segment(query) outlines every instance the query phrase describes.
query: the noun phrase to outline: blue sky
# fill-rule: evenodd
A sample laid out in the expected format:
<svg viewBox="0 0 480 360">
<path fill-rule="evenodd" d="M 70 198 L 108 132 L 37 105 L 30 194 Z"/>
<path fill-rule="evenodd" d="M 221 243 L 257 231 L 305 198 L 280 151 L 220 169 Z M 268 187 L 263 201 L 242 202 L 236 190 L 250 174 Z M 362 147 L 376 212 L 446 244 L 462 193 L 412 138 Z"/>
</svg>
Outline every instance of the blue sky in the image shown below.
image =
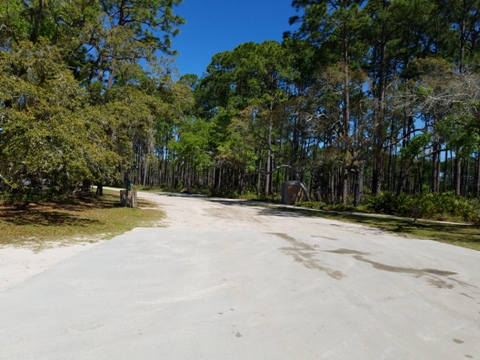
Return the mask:
<svg viewBox="0 0 480 360">
<path fill-rule="evenodd" d="M 177 66 L 181 74 L 193 73 L 201 76 L 210 62 L 213 55 L 223 51 L 232 50 L 242 43 L 250 41 L 259 43 L 268 40 L 282 41 L 283 32 L 291 30 L 288 19 L 295 14 L 295 10 L 291 7 L 291 0 L 184 0 L 184 3 L 176 7 L 176 13 L 186 19 L 187 24 L 181 27 L 179 35 L 173 39 L 173 48 L 181 54 L 176 61 Z"/>
</svg>

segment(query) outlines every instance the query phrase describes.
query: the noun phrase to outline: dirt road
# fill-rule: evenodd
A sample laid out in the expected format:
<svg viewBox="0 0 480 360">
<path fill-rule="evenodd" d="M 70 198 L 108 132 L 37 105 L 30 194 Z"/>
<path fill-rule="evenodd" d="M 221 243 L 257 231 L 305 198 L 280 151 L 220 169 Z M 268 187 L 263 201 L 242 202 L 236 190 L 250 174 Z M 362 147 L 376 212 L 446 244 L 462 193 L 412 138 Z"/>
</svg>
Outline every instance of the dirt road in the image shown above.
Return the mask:
<svg viewBox="0 0 480 360">
<path fill-rule="evenodd" d="M 166 212 L 165 229 L 138 229 L 85 250 L 35 276 L 0 293 L 0 359 L 308 359 L 480 359 L 480 252 L 429 241 L 406 239 L 361 226 L 246 205 L 233 201 L 141 193 L 142 197 L 159 203 Z"/>
</svg>

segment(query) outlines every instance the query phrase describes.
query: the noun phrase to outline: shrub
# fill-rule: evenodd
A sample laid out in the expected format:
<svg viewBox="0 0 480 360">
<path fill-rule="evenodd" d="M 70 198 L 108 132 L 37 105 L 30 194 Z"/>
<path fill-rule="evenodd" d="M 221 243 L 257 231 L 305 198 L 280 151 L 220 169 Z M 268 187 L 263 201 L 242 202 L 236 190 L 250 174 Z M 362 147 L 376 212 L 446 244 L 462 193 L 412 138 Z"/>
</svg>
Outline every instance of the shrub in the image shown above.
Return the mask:
<svg viewBox="0 0 480 360">
<path fill-rule="evenodd" d="M 469 202 L 466 198 L 455 196 L 455 194 L 450 192 L 444 193 L 430 193 L 418 195 L 397 194 L 389 192 L 385 192 L 375 197 L 371 197 L 366 205 L 366 209 L 379 213 L 407 217 L 411 217 L 426 218 L 440 220 L 462 220 L 472 222 L 478 221 L 478 209 L 480 207 L 473 202 Z"/>
<path fill-rule="evenodd" d="M 308 201 L 304 202 L 299 202 L 295 203 L 295 206 L 319 210 L 324 209 L 324 208 L 326 205 L 325 203 L 318 201 Z"/>
</svg>

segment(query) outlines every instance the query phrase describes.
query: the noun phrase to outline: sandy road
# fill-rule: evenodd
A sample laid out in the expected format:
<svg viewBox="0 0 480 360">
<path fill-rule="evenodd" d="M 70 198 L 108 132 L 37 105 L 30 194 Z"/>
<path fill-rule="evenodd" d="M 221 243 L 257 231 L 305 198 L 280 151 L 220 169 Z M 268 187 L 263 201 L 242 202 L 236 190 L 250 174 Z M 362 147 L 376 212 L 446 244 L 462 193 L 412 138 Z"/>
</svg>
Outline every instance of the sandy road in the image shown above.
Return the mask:
<svg viewBox="0 0 480 360">
<path fill-rule="evenodd" d="M 246 205 L 233 201 L 141 193 L 142 197 L 159 203 L 166 212 L 165 228 L 136 230 L 69 256 L 52 267 L 45 266 L 45 271 L 0 293 L 0 359 L 314 359 L 480 359 L 480 253 L 435 242 L 406 239 L 361 226 Z"/>
</svg>

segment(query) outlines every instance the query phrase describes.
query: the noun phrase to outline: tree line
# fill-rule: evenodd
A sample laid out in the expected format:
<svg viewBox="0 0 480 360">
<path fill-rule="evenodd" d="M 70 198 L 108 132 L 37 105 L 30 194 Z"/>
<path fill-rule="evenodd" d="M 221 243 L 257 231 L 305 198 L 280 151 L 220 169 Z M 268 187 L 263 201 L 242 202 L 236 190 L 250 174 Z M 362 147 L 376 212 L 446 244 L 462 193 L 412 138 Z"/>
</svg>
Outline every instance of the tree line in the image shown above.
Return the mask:
<svg viewBox="0 0 480 360">
<path fill-rule="evenodd" d="M 31 1 L 9 0 L 0 5 L 0 89 L 1 153 L 0 173 L 8 189 L 21 189 L 26 180 L 49 179 L 61 191 L 70 191 L 86 180 L 100 184 L 122 182 L 126 177 L 143 186 L 169 186 L 179 190 L 208 189 L 213 193 L 235 195 L 251 193 L 263 196 L 278 194 L 285 180 L 303 181 L 312 197 L 328 203 L 361 204 L 367 195 L 376 196 L 386 191 L 401 194 L 450 192 L 469 197 L 480 195 L 479 87 L 480 0 L 293 0 L 290 32 L 287 27 L 282 42 L 242 43 L 233 50 L 215 54 L 203 75 L 174 76 L 170 38 L 185 21 L 174 14 L 174 7 L 182 1 L 152 0 L 43 0 Z"/>
<path fill-rule="evenodd" d="M 0 177 L 3 191 L 21 193 L 48 183 L 49 190 L 65 195 L 95 182 L 101 194 L 103 184 L 117 182 L 131 170 L 136 158 L 148 159 L 154 154 L 152 150 L 164 131 L 179 119 L 185 108 L 193 102 L 191 91 L 173 78 L 171 40 L 185 20 L 174 13 L 174 9 L 182 0 L 3 0 L 0 5 L 0 125 L 2 129 L 0 144 Z"/>
</svg>

